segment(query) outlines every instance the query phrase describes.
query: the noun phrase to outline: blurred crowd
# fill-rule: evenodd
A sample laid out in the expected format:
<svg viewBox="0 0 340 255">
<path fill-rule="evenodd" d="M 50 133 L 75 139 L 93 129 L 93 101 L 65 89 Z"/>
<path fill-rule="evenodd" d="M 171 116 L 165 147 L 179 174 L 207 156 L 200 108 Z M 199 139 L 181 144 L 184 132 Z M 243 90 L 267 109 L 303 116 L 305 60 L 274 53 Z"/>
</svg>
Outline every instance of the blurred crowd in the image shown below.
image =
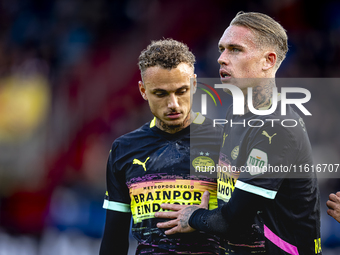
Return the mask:
<svg viewBox="0 0 340 255">
<path fill-rule="evenodd" d="M 278 73 L 279 78 L 310 78 L 314 85 L 311 89 L 312 96 L 318 99 L 309 105 L 313 117 L 306 121 L 316 160 L 325 163 L 339 163 L 340 147 L 340 112 L 338 96 L 340 92 L 340 2 L 328 1 L 314 5 L 307 0 L 256 1 L 237 1 L 231 2 L 219 0 L 206 1 L 118 0 L 49 0 L 0 0 L 0 7 L 0 255 L 11 254 L 39 255 L 52 254 L 97 254 L 105 220 L 105 211 L 102 206 L 105 191 L 106 161 L 113 140 L 125 133 L 135 129 L 151 119 L 147 104 L 139 94 L 137 83 L 140 78 L 137 61 L 140 52 L 153 40 L 170 37 L 188 44 L 197 59 L 196 72 L 198 76 L 218 78 L 218 50 L 217 43 L 224 30 L 238 11 L 258 11 L 269 15 L 281 23 L 287 31 L 289 40 L 289 52 Z M 322 202 L 322 243 L 325 254 L 340 254 L 340 225 L 327 215 L 325 204 L 329 193 L 340 190 L 340 169 L 338 178 L 320 178 Z"/>
</svg>

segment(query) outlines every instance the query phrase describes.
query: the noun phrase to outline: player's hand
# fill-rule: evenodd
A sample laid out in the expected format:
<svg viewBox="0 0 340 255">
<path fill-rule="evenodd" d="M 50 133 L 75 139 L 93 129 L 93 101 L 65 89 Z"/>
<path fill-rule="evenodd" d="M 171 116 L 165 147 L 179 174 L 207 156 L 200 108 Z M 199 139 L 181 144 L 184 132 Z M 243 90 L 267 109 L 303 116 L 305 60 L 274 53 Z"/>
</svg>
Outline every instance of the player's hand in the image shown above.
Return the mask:
<svg viewBox="0 0 340 255">
<path fill-rule="evenodd" d="M 327 211 L 328 215 L 332 216 L 332 217 L 340 223 L 340 191 L 335 194 L 331 193 L 329 196 L 329 200 L 326 203 L 327 207 L 329 208 Z"/>
<path fill-rule="evenodd" d="M 171 212 L 156 212 L 154 217 L 161 218 L 173 219 L 166 222 L 158 223 L 157 226 L 159 228 L 172 228 L 165 231 L 165 235 L 169 235 L 177 233 L 187 233 L 192 232 L 196 229 L 191 228 L 189 224 L 189 219 L 193 212 L 200 208 L 208 209 L 209 203 L 209 199 L 210 195 L 208 191 L 205 191 L 202 197 L 201 204 L 199 205 L 187 205 L 165 204 L 160 205 L 163 209 L 172 210 Z"/>
</svg>

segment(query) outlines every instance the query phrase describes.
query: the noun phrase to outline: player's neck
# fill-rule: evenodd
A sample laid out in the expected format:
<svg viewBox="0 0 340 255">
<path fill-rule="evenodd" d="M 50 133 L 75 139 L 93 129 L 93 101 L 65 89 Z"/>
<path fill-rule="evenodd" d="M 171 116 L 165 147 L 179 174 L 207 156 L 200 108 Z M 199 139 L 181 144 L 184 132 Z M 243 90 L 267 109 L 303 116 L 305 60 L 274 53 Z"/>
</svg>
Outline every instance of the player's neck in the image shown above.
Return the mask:
<svg viewBox="0 0 340 255">
<path fill-rule="evenodd" d="M 273 79 L 272 82 L 265 84 L 261 84 L 252 88 L 252 103 L 254 108 L 257 109 L 268 107 L 271 105 L 273 93 L 273 89 L 275 86 L 275 82 Z M 249 112 L 248 99 L 248 98 L 247 94 L 244 94 L 245 98 L 244 108 L 244 112 L 245 114 Z"/>
</svg>

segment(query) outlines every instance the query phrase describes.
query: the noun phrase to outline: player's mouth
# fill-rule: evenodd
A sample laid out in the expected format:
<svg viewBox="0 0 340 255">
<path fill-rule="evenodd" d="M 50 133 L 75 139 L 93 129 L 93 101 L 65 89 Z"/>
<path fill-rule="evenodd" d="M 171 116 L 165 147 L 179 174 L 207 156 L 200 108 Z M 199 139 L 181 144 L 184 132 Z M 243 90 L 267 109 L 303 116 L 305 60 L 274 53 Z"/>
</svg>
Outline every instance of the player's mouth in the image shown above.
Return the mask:
<svg viewBox="0 0 340 255">
<path fill-rule="evenodd" d="M 176 119 L 180 118 L 181 114 L 182 113 L 176 112 L 170 112 L 172 113 L 168 113 L 166 116 L 170 119 Z"/>
<path fill-rule="evenodd" d="M 220 78 L 222 82 L 227 81 L 231 78 L 231 73 L 223 69 L 220 69 L 219 74 L 220 74 Z"/>
</svg>

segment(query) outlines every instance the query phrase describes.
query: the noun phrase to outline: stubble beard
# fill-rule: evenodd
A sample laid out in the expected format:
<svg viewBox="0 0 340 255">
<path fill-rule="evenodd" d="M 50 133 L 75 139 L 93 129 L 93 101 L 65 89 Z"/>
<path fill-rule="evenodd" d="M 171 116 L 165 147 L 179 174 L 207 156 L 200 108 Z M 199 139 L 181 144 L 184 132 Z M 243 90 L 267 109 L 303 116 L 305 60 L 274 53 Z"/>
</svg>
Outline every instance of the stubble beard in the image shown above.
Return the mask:
<svg viewBox="0 0 340 255">
<path fill-rule="evenodd" d="M 183 122 L 174 125 L 168 124 L 160 119 L 156 117 L 156 126 L 163 131 L 173 134 L 178 132 L 180 131 L 189 125 L 191 121 L 190 120 L 190 110 Z"/>
</svg>

